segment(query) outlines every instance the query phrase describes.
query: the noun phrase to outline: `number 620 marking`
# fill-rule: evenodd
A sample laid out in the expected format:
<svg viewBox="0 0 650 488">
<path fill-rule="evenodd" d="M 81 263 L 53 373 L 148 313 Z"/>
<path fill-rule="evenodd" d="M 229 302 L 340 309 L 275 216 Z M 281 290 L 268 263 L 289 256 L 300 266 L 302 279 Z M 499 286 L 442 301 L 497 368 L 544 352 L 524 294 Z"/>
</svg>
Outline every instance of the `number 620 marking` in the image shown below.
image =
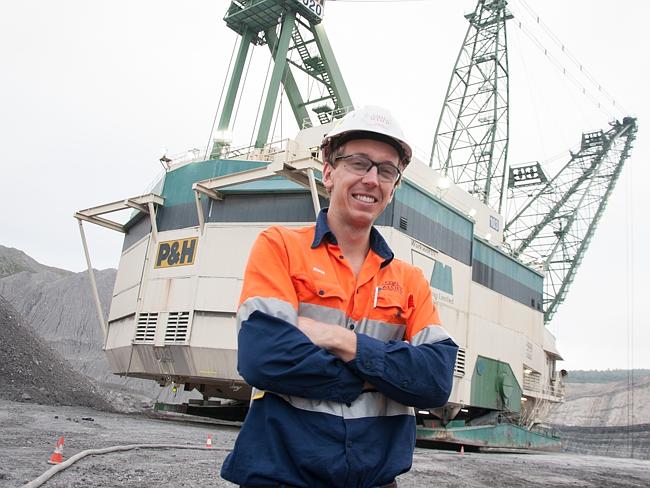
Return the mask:
<svg viewBox="0 0 650 488">
<path fill-rule="evenodd" d="M 303 5 L 305 5 L 310 10 L 320 17 L 322 17 L 322 11 L 323 9 L 321 3 L 316 1 L 317 0 L 302 0 Z"/>
</svg>

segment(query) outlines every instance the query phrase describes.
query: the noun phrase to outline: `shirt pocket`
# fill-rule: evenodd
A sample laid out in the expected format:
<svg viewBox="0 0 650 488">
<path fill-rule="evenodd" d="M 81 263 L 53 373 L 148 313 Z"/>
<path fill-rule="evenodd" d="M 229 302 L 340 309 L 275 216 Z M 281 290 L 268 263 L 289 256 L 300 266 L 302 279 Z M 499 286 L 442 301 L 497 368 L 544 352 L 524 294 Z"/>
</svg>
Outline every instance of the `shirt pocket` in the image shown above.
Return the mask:
<svg viewBox="0 0 650 488">
<path fill-rule="evenodd" d="M 313 303 L 339 307 L 339 306 L 346 298 L 342 287 L 338 283 L 315 279 L 306 275 L 299 274 L 292 276 L 292 280 L 297 297 L 299 302 L 306 303 Z"/>
<path fill-rule="evenodd" d="M 405 324 L 413 311 L 413 306 L 409 303 L 413 301 L 399 294 L 387 291 L 380 290 L 377 295 L 376 304 L 373 308 L 372 316 L 375 320 L 379 320 L 395 324 Z"/>
</svg>

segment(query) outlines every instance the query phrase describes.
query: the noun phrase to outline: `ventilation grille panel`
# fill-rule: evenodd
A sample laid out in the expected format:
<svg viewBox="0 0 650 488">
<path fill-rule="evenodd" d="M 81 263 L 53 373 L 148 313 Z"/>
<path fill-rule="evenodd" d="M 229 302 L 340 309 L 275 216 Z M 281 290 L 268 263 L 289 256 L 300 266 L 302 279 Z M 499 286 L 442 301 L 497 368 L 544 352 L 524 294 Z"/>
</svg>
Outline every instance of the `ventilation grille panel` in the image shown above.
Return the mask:
<svg viewBox="0 0 650 488">
<path fill-rule="evenodd" d="M 408 230 L 408 220 L 407 218 L 402 216 L 399 220 L 399 228 L 403 230 Z"/>
<path fill-rule="evenodd" d="M 186 343 L 188 332 L 190 312 L 186 311 L 181 312 L 169 312 L 165 334 L 165 343 Z"/>
<path fill-rule="evenodd" d="M 542 378 L 540 373 L 533 370 L 529 368 L 524 365 L 523 384 L 524 391 L 525 390 L 541 393 L 542 391 Z"/>
<path fill-rule="evenodd" d="M 157 319 L 158 321 L 158 312 L 147 313 L 139 313 L 134 341 L 136 343 L 153 343 L 155 338 Z"/>
<path fill-rule="evenodd" d="M 454 376 L 463 377 L 465 374 L 465 370 L 466 352 L 465 348 L 459 348 L 457 355 L 454 371 Z"/>
</svg>

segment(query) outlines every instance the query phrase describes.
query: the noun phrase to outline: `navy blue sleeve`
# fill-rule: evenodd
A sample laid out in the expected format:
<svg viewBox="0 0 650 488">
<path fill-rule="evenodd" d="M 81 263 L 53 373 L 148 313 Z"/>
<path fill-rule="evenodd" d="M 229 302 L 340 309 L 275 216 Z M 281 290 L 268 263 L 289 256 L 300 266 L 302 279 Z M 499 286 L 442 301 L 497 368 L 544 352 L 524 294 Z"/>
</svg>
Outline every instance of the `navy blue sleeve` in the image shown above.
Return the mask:
<svg viewBox="0 0 650 488">
<path fill-rule="evenodd" d="M 334 355 L 315 345 L 295 326 L 283 320 L 256 310 L 241 325 L 238 340 L 238 370 L 242 377 L 251 385 L 261 390 L 266 390 L 282 394 L 294 395 L 312 399 L 337 401 L 342 403 L 354 401 L 361 393 L 363 380 Z"/>
<path fill-rule="evenodd" d="M 453 373 L 458 347 L 451 338 L 432 343 L 427 343 L 415 346 L 403 341 L 391 341 L 386 343 L 363 334 L 357 334 L 357 357 L 346 364 L 351 370 L 370 383 L 379 391 L 394 400 L 405 405 L 421 408 L 435 408 L 445 405 L 450 395 L 453 382 Z"/>
</svg>

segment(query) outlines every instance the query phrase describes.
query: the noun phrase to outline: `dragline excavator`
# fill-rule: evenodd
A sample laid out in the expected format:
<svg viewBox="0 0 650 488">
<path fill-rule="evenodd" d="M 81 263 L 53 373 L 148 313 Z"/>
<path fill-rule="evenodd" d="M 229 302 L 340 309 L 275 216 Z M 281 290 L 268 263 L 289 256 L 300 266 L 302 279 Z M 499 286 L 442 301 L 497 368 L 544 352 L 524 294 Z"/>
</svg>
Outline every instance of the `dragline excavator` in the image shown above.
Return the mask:
<svg viewBox="0 0 650 488">
<path fill-rule="evenodd" d="M 636 118 L 628 117 L 612 122 L 609 130 L 583 133 L 579 151 L 571 154 L 569 160 L 555 176 L 549 177 L 539 163 L 508 167 L 509 117 L 509 82 L 506 25 L 513 16 L 508 10 L 506 0 L 478 1 L 474 11 L 466 15 L 469 26 L 452 74 L 435 135 L 430 163 L 454 182 L 483 202 L 505 215 L 503 247 L 507 253 L 544 273 L 544 297 L 541 305 L 546 323 L 550 322 L 559 305 L 564 299 L 591 240 L 635 139 L 637 128 Z"/>
<path fill-rule="evenodd" d="M 553 448 L 560 444 L 554 433 L 530 428 L 541 423 L 547 407 L 564 399 L 562 372 L 555 367 L 561 357 L 552 334 L 545 327 L 567 292 L 633 143 L 637 120 L 627 117 L 605 131 L 584 134 L 581 148 L 555 176 L 546 175 L 540 164 L 509 168 L 507 163 L 509 124 L 506 24 L 511 17 L 503 0 L 480 0 L 467 18 L 469 26 L 455 66 L 438 123 L 430 161 L 413 160 L 389 206 L 377 221 L 377 227 L 398 257 L 420 268 L 428 279 L 444 325 L 460 346 L 450 400 L 443 408 L 418 410 L 418 439 L 429 442 L 460 443 L 466 446 Z M 355 109 L 323 26 L 324 0 L 240 0 L 231 2 L 223 21 L 239 38 L 212 145 L 204 157 L 165 160 L 166 172 L 151 192 L 77 212 L 92 284 L 92 269 L 81 222 L 94 223 L 125 234 L 107 322 L 94 285 L 98 316 L 104 332 L 105 350 L 114 374 L 148 379 L 201 393 L 202 399 L 183 405 L 158 407 L 234 419 L 244 414 L 252 390 L 237 373 L 237 329 L 235 317 L 247 255 L 257 234 L 271 224 L 302 226 L 312 223 L 321 206 L 327 206 L 327 194 L 320 179 L 322 164 L 319 144 L 343 114 Z M 242 80 L 251 49 L 270 49 L 272 64 L 250 146 L 234 147 L 229 136 L 241 97 L 245 95 Z M 295 137 L 274 142 L 270 137 L 281 91 L 286 96 L 298 128 Z M 126 224 L 110 220 L 104 215 L 124 208 L 133 210 Z M 516 209 L 512 216 L 504 215 L 506 207 Z"/>
</svg>

